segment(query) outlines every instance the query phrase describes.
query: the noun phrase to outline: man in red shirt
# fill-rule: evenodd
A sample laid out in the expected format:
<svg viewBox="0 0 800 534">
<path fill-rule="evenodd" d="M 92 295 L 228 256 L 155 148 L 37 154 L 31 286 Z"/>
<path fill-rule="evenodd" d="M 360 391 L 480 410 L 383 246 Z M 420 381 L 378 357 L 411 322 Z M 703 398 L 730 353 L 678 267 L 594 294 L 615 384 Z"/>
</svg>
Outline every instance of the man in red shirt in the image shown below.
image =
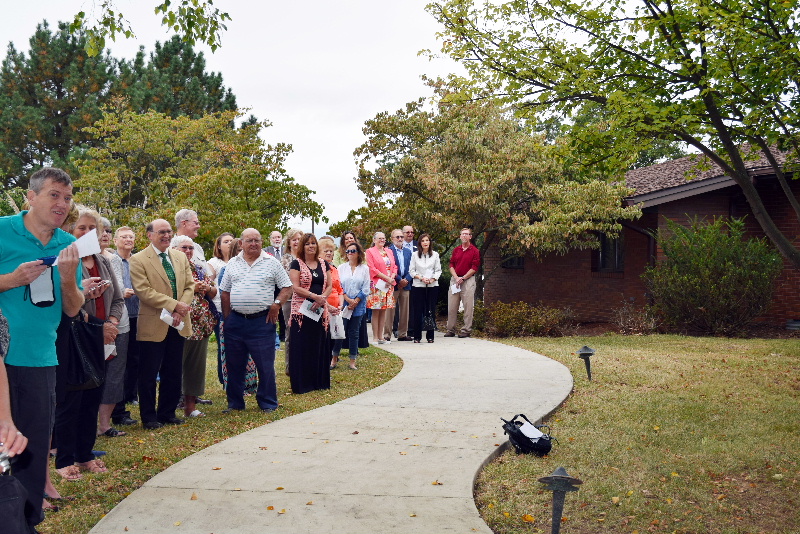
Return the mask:
<svg viewBox="0 0 800 534">
<path fill-rule="evenodd" d="M 449 268 L 451 275 L 451 283 L 448 295 L 448 316 L 446 337 L 454 337 L 456 333 L 456 323 L 459 306 L 463 301 L 464 311 L 464 326 L 458 334 L 458 338 L 465 338 L 470 336 L 472 327 L 476 282 L 475 277 L 480 265 L 480 254 L 478 248 L 471 244 L 472 233 L 470 228 L 462 228 L 460 233 L 461 245 L 453 250 L 449 264 Z"/>
</svg>

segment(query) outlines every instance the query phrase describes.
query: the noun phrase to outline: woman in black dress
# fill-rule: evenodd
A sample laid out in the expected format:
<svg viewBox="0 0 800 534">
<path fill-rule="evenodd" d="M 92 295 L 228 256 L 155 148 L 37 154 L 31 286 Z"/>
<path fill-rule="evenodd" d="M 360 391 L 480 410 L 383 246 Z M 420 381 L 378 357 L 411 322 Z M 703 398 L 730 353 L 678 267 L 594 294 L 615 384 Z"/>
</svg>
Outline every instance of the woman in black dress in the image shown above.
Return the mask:
<svg viewBox="0 0 800 534">
<path fill-rule="evenodd" d="M 291 371 L 290 380 L 293 393 L 300 394 L 319 389 L 330 389 L 330 348 L 327 336 L 329 317 L 327 298 L 331 291 L 330 266 L 325 262 L 318 261 L 318 247 L 316 238 L 313 234 L 305 233 L 300 241 L 296 259 L 291 262 L 289 274 L 294 290 L 291 309 L 289 361 Z M 316 320 L 306 315 L 301 310 L 305 303 L 312 315 L 319 313 Z"/>
</svg>

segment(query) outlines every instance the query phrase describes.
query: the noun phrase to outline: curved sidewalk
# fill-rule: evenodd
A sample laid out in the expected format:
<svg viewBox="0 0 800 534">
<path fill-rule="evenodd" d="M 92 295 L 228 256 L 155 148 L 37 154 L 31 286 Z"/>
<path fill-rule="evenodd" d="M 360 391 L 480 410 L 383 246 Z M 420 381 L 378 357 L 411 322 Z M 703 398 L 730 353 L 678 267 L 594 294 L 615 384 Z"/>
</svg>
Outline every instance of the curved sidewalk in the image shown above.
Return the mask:
<svg viewBox="0 0 800 534">
<path fill-rule="evenodd" d="M 480 517 L 473 501 L 473 482 L 478 471 L 506 440 L 499 420 L 521 412 L 536 420 L 554 410 L 569 394 L 574 383 L 568 369 L 559 363 L 532 352 L 484 340 L 445 338 L 438 334 L 434 344 L 397 342 L 381 347 L 403 358 L 404 366 L 398 376 L 378 388 L 332 405 L 270 423 L 204 449 L 165 470 L 127 497 L 95 526 L 90 533 L 188 533 L 197 534 L 326 533 L 359 534 L 474 532 L 492 533 Z"/>
</svg>

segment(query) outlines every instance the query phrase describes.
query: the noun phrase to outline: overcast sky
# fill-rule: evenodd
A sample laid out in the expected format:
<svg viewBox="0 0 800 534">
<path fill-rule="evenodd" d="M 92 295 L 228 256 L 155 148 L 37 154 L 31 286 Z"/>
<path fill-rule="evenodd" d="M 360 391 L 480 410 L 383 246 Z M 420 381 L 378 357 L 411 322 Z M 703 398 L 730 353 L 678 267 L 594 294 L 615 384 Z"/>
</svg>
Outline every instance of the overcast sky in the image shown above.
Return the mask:
<svg viewBox="0 0 800 534">
<path fill-rule="evenodd" d="M 363 205 L 364 198 L 355 185 L 354 149 L 365 140 L 361 131 L 364 122 L 382 111 L 397 111 L 407 102 L 430 94 L 419 77 L 423 74 L 444 76 L 458 67 L 448 60 L 431 61 L 416 54 L 422 49 L 439 50 L 435 34 L 440 28 L 423 9 L 428 0 L 344 0 L 337 2 L 314 0 L 293 2 L 269 0 L 216 0 L 215 5 L 232 16 L 220 48 L 213 54 L 203 46 L 196 47 L 205 52 L 208 70 L 222 73 L 224 82 L 235 93 L 239 107 L 248 107 L 260 120 L 269 119 L 274 125 L 263 134 L 267 142 L 290 142 L 294 149 L 286 163 L 288 174 L 317 193 L 313 197 L 325 206 L 325 214 L 333 223 L 344 219 L 348 211 Z M 12 40 L 19 50 L 25 50 L 37 24 L 46 18 L 53 27 L 59 20 L 68 21 L 81 9 L 89 13 L 100 0 L 37 0 L 8 4 L 0 21 L 0 40 L 4 46 Z M 110 46 L 114 57 L 133 57 L 141 44 L 150 52 L 156 40 L 166 41 L 170 36 L 153 13 L 156 0 L 117 0 L 116 5 L 131 23 L 138 38 L 129 40 L 121 38 Z M 311 221 L 296 221 L 305 231 L 311 230 Z M 328 226 L 317 224 L 315 233 L 322 236 Z"/>
</svg>

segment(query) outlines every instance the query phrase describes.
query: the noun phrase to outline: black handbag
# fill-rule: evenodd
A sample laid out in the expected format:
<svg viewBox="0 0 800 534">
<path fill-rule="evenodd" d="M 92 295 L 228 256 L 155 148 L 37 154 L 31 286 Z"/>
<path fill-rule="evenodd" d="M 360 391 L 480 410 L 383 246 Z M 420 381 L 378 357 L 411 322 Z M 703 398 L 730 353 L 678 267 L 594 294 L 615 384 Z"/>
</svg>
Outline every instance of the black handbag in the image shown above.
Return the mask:
<svg viewBox="0 0 800 534">
<path fill-rule="evenodd" d="M 436 323 L 432 313 L 429 312 L 424 315 L 421 329 L 424 331 L 436 331 L 437 327 L 436 328 Z"/>
<path fill-rule="evenodd" d="M 518 454 L 534 454 L 538 456 L 545 456 L 551 451 L 553 438 L 550 435 L 550 428 L 544 424 L 539 426 L 532 424 L 524 414 L 517 414 L 509 421 L 502 419 L 504 433 L 508 435 L 510 442 Z M 543 435 L 533 438 L 526 435 L 521 428 L 525 423 L 516 419 L 521 417 L 532 426 L 539 430 Z M 546 433 L 543 429 L 547 429 Z"/>
<path fill-rule="evenodd" d="M 66 387 L 68 391 L 76 391 L 96 388 L 103 384 L 105 377 L 105 363 L 103 321 L 95 317 L 81 312 L 70 322 L 66 377 Z"/>
</svg>

